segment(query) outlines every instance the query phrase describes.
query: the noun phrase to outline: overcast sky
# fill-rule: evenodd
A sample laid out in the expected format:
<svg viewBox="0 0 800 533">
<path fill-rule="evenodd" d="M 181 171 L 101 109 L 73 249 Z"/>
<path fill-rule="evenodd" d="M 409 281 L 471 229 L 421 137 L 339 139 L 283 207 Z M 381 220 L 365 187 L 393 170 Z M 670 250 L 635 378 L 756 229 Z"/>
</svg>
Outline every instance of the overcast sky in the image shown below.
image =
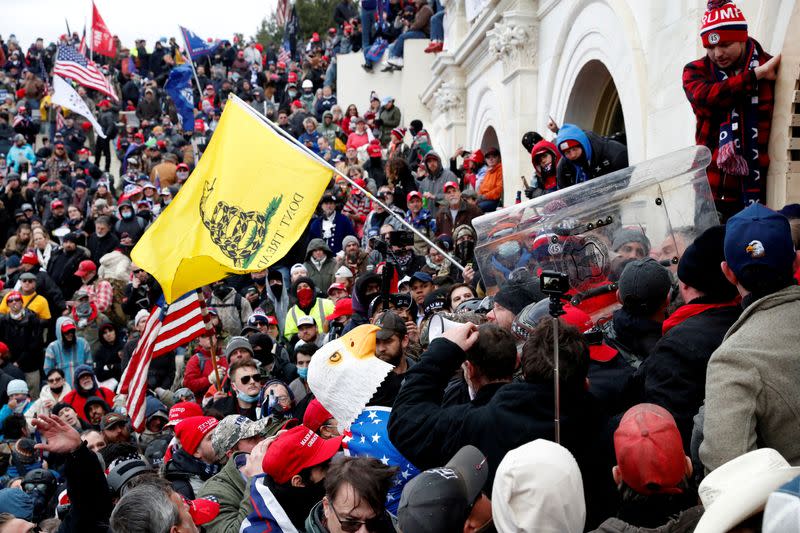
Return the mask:
<svg viewBox="0 0 800 533">
<path fill-rule="evenodd" d="M 111 33 L 118 35 L 124 45 L 132 47 L 136 38 L 146 38 L 149 50 L 160 37 L 179 37 L 177 25 L 183 25 L 204 38 L 231 38 L 234 32 L 241 32 L 247 38 L 255 34 L 262 18 L 274 11 L 277 0 L 230 0 L 226 2 L 218 0 L 94 0 Z M 85 22 L 88 36 L 91 22 L 91 0 L 0 0 L 0 34 L 5 39 L 13 32 L 25 50 L 38 37 L 43 37 L 46 43 L 57 40 L 58 36 L 66 32 L 65 17 L 73 32 L 81 33 Z"/>
</svg>

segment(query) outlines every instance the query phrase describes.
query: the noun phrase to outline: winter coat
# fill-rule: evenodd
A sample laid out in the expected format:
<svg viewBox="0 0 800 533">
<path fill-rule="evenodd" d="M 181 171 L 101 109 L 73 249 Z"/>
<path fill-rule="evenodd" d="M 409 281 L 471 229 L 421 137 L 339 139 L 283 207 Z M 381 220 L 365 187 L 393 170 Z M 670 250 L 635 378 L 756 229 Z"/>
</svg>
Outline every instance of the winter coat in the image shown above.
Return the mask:
<svg viewBox="0 0 800 533">
<path fill-rule="evenodd" d="M 84 372 L 91 369 L 91 365 L 78 365 L 72 374 L 68 375 L 69 379 L 76 383 L 72 390 L 63 397 L 63 402 L 73 407 L 80 418 L 85 421 L 88 422 L 85 412 L 85 407 L 88 400 L 93 397 L 99 398 L 110 406 L 114 405 L 114 394 L 110 389 L 100 386 L 92 370 L 92 376 L 95 388 L 90 391 L 82 391 L 77 385 L 77 381 L 75 378 L 79 371 Z"/>
<path fill-rule="evenodd" d="M 43 367 L 44 359 L 44 349 L 43 334 L 45 322 L 39 319 L 32 311 L 25 309 L 21 320 L 14 320 L 10 314 L 0 315 L 0 340 L 8 346 L 11 356 L 11 362 L 15 362 L 23 372 L 33 372 Z"/>
<path fill-rule="evenodd" d="M 208 376 L 213 373 L 213 365 L 210 358 L 210 353 L 205 352 L 199 345 L 195 352 L 190 358 L 187 363 L 184 372 L 183 386 L 188 388 L 195 393 L 196 398 L 202 398 L 210 386 Z M 223 379 L 224 372 L 221 369 L 227 369 L 228 363 L 226 357 L 221 355 L 217 357 L 217 364 L 220 371 L 220 379 Z"/>
<path fill-rule="evenodd" d="M 211 404 L 207 406 L 207 411 L 216 411 L 224 417 L 232 414 L 244 416 L 252 420 L 256 420 L 256 406 L 254 403 L 249 409 L 241 409 L 235 396 L 230 395 L 225 397 L 214 400 Z"/>
<path fill-rule="evenodd" d="M 87 249 L 79 247 L 73 252 L 67 252 L 61 247 L 53 253 L 48 264 L 48 273 L 55 283 L 68 298 L 71 298 L 74 293 L 82 284 L 81 280 L 73 274 L 78 270 L 79 263 L 88 258 Z"/>
<path fill-rule="evenodd" d="M 116 249 L 111 252 L 106 254 L 99 259 L 98 278 L 108 280 L 115 280 L 127 283 L 130 279 L 132 260 L 118 249 Z"/>
<path fill-rule="evenodd" d="M 674 417 L 681 434 L 687 455 L 690 447 L 693 418 L 705 399 L 706 371 L 711 354 L 720 346 L 725 335 L 741 314 L 741 306 L 735 303 L 726 306 L 710 308 L 686 319 L 669 329 L 653 348 L 649 357 L 642 363 L 632 380 L 639 394 L 633 399 L 633 403 L 654 403 L 667 409 Z M 700 302 L 694 301 L 676 310 L 673 317 L 678 313 L 685 312 L 694 307 L 703 306 Z"/>
<path fill-rule="evenodd" d="M 98 237 L 97 234 L 92 234 L 87 240 L 87 247 L 90 252 L 92 261 L 99 266 L 101 257 L 102 257 L 111 252 L 119 245 L 119 238 L 115 235 L 113 231 L 109 231 L 109 233 L 102 237 Z"/>
<path fill-rule="evenodd" d="M 436 173 L 429 173 L 425 178 L 418 182 L 419 192 L 423 194 L 427 192 L 432 194 L 436 197 L 436 202 L 428 201 L 427 209 L 431 212 L 432 216 L 437 216 L 439 208 L 437 204 L 445 202 L 444 189 L 444 184 L 450 181 L 458 182 L 456 175 L 451 171 L 443 166 L 441 158 L 436 151 L 432 150 L 425 154 L 426 164 L 428 158 L 435 157 L 439 162 L 439 168 Z"/>
<path fill-rule="evenodd" d="M 333 283 L 338 266 L 333 253 L 324 240 L 320 238 L 315 238 L 310 241 L 307 250 L 304 265 L 308 273 L 308 277 L 312 279 L 317 289 L 320 293 L 325 293 L 328 287 Z M 312 260 L 312 251 L 322 248 L 327 256 L 319 269 Z"/>
<path fill-rule="evenodd" d="M 46 348 L 45 353 L 44 370 L 45 374 L 54 368 L 59 368 L 64 371 L 66 380 L 74 389 L 73 375 L 77 367 L 81 365 L 92 365 L 92 356 L 89 344 L 85 339 L 76 334 L 74 345 L 68 348 L 63 345 L 61 328 L 63 323 L 67 321 L 74 323 L 71 318 L 62 316 L 57 319 L 55 329 L 56 340 L 51 342 Z"/>
<path fill-rule="evenodd" d="M 753 296 L 744 298 L 745 310 L 725 335 L 722 343 L 709 360 L 706 378 L 704 440 L 700 447 L 700 458 L 708 471 L 712 470 L 732 459 L 755 449 L 764 447 L 775 448 L 792 466 L 800 466 L 800 389 L 796 386 L 800 372 L 800 360 L 797 356 L 797 348 L 800 344 L 800 330 L 797 326 L 797 317 L 800 313 L 800 286 L 793 285 L 749 303 Z"/>
<path fill-rule="evenodd" d="M 446 386 L 467 355 L 456 345 L 447 339 L 436 339 L 431 343 L 419 362 L 405 374 L 405 380 L 393 407 L 388 428 L 391 441 L 400 453 L 421 470 L 442 465 L 464 445 L 471 444 L 481 450 L 488 459 L 489 475 L 483 490 L 490 494 L 496 469 L 507 452 L 537 438 L 552 439 L 554 434 L 554 405 L 552 379 L 533 383 L 519 382 L 504 385 L 487 398 L 480 389 L 471 403 L 443 408 L 441 404 Z M 589 396 L 582 390 L 581 386 L 562 386 L 561 411 L 561 444 L 573 453 L 581 467 L 587 494 L 591 494 L 595 480 L 608 478 L 608 470 L 603 470 L 603 454 L 598 451 L 598 438 L 606 420 L 593 410 Z"/>
<path fill-rule="evenodd" d="M 644 318 L 632 315 L 626 310 L 621 308 L 613 312 L 612 319 L 602 326 L 604 341 L 611 347 L 619 351 L 625 360 L 630 364 L 638 368 L 642 361 L 646 359 L 662 335 L 662 327 L 660 323 Z"/>
<path fill-rule="evenodd" d="M 115 328 L 117 332 L 116 338 L 114 343 L 110 344 L 104 339 L 102 335 L 99 337 L 98 346 L 95 350 L 93 355 L 95 366 L 96 375 L 99 381 L 105 381 L 111 379 L 115 379 L 119 381 L 122 373 L 122 364 L 121 353 L 124 347 L 124 343 L 121 333 Z M 99 325 L 101 329 L 106 323 L 111 324 L 107 321 Z"/>
<path fill-rule="evenodd" d="M 208 465 L 195 458 L 183 449 L 178 449 L 164 467 L 164 476 L 171 484 L 173 489 L 187 499 L 195 499 L 198 492 L 202 489 L 205 482 L 218 472 L 216 465 Z"/>
<path fill-rule="evenodd" d="M 386 109 L 385 107 L 381 107 L 378 116 L 381 122 L 381 143 L 385 145 L 388 144 L 391 139 L 391 131 L 400 125 L 402 114 L 400 109 L 394 104 L 391 109 Z"/>
<path fill-rule="evenodd" d="M 569 124 L 564 124 L 561 128 L 555 143 L 562 157 L 558 164 L 557 171 L 557 178 L 558 188 L 561 189 L 628 167 L 627 147 L 619 142 L 604 138 L 590 131 L 583 131 L 579 127 Z M 560 144 L 567 140 L 574 140 L 580 143 L 584 152 L 584 158 L 576 162 L 572 162 L 564 156 Z"/>
<path fill-rule="evenodd" d="M 61 394 L 56 398 L 51 390 L 49 384 L 42 387 L 38 398 L 25 413 L 29 427 L 32 428 L 31 421 L 34 417 L 47 415 L 51 413 L 52 406 L 64 400 L 73 389 L 65 381 Z"/>
<path fill-rule="evenodd" d="M 460 203 L 454 222 L 448 206 L 440 208 L 436 220 L 437 236 L 444 235 L 451 237 L 455 228 L 462 225 L 470 225 L 473 219 L 483 214 L 480 208 L 463 200 Z"/>
<path fill-rule="evenodd" d="M 315 217 L 310 224 L 310 231 L 309 236 L 313 239 L 324 239 L 328 247 L 334 255 L 338 254 L 342 249 L 342 242 L 344 238 L 349 235 L 356 235 L 352 223 L 348 217 L 337 211 L 336 210 L 330 220 L 322 216 Z"/>
<path fill-rule="evenodd" d="M 247 502 L 250 491 L 251 481 L 243 477 L 238 469 L 246 463 L 248 454 L 243 452 L 236 452 L 219 472 L 206 482 L 197 494 L 197 498 L 205 498 L 211 496 L 218 500 L 220 507 L 219 513 L 211 522 L 204 524 L 204 528 L 207 533 L 237 533 L 241 524 L 249 512 L 248 507 L 242 503 Z"/>
<path fill-rule="evenodd" d="M 488 200 L 501 200 L 503 193 L 503 176 L 502 163 L 498 162 L 494 167 L 488 169 L 477 191 L 480 196 Z"/>
<path fill-rule="evenodd" d="M 325 330 L 326 316 L 332 314 L 335 307 L 333 302 L 330 299 L 315 297 L 307 311 L 302 309 L 298 304 L 291 307 L 287 313 L 284 331 L 284 336 L 287 340 L 291 340 L 293 335 L 298 332 L 297 321 L 300 317 L 308 315 L 315 318 L 320 334 Z M 309 283 L 316 294 L 316 286 L 311 278 L 301 277 L 296 280 L 291 289 L 290 294 L 293 300 L 296 301 L 297 285 L 301 282 Z"/>
<path fill-rule="evenodd" d="M 633 526 L 618 518 L 610 518 L 605 521 L 595 530 L 590 533 L 692 533 L 695 529 L 705 510 L 701 504 L 684 511 L 660 527 L 652 528 L 648 528 Z"/>
<path fill-rule="evenodd" d="M 148 388 L 152 390 L 158 387 L 166 389 L 170 388 L 174 380 L 176 372 L 175 351 L 170 351 L 152 360 L 148 369 L 147 380 Z M 126 368 L 132 356 L 140 337 L 139 332 L 133 332 L 123 347 L 122 364 L 123 371 Z"/>
<path fill-rule="evenodd" d="M 246 324 L 249 317 L 252 313 L 252 308 L 249 302 L 235 291 L 232 287 L 221 300 L 213 291 L 209 302 L 209 306 L 216 308 L 224 330 L 232 335 L 237 335 Z"/>
</svg>

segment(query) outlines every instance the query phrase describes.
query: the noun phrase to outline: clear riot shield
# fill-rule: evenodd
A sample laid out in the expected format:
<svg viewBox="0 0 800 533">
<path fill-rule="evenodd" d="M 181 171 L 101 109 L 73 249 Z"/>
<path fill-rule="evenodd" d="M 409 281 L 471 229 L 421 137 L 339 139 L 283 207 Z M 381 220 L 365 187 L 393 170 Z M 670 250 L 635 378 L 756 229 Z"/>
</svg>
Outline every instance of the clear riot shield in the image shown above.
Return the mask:
<svg viewBox="0 0 800 533">
<path fill-rule="evenodd" d="M 679 258 L 688 244 L 706 228 L 719 223 L 705 171 L 710 161 L 710 151 L 704 147 L 690 147 L 659 158 L 643 162 L 611 174 L 473 219 L 478 238 L 475 252 L 476 260 L 488 294 L 493 294 L 508 278 L 537 277 L 542 270 L 555 270 L 569 275 L 571 301 L 597 319 L 610 313 L 616 305 L 614 285 L 627 261 L 651 256 L 675 273 Z"/>
</svg>

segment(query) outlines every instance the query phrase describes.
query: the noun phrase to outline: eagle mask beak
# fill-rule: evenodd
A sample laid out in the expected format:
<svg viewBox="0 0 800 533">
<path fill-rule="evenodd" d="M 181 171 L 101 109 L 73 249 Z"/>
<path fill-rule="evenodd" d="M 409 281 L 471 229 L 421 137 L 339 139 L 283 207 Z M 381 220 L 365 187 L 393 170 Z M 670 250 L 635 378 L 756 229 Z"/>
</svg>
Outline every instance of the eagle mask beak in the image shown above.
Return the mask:
<svg viewBox="0 0 800 533">
<path fill-rule="evenodd" d="M 365 324 L 357 327 L 352 330 L 338 339 L 342 344 L 352 355 L 358 359 L 365 359 L 375 355 L 376 345 L 376 334 L 381 328 L 377 326 L 369 324 Z"/>
</svg>

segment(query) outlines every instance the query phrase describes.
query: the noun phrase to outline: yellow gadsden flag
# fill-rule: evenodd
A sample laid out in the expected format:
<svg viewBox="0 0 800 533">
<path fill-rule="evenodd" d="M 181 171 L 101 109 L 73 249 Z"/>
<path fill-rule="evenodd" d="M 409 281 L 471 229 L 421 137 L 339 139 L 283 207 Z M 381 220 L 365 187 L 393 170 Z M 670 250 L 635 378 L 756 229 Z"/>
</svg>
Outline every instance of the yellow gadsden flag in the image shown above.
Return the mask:
<svg viewBox="0 0 800 533">
<path fill-rule="evenodd" d="M 330 169 L 278 134 L 242 101 L 235 97 L 228 101 L 208 148 L 187 181 L 165 211 L 160 215 L 134 248 L 131 255 L 134 262 L 157 279 L 168 303 L 191 290 L 220 279 L 231 273 L 243 273 L 263 270 L 284 256 L 303 233 L 332 175 Z"/>
</svg>

